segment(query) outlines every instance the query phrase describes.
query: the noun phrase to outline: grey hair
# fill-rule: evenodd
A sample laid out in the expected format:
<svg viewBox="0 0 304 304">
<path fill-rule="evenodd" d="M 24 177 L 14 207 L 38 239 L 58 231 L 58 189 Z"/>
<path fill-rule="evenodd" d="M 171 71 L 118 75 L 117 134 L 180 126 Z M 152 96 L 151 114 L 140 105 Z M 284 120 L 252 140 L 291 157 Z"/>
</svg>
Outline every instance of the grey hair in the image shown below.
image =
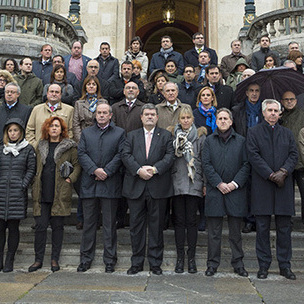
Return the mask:
<svg viewBox="0 0 304 304">
<path fill-rule="evenodd" d="M 173 84 L 176 88 L 178 93 L 179 91 L 179 89 L 177 84 L 173 82 L 169 82 L 171 81 L 167 82 L 166 82 L 163 87 L 162 91 L 165 92 L 165 87 L 169 84 Z"/>
<path fill-rule="evenodd" d="M 102 101 L 98 101 L 97 104 L 96 108 L 100 105 L 104 104 L 108 105 L 109 109 L 109 113 L 112 114 L 113 110 L 112 112 L 112 107 L 111 106 L 108 102 L 107 100 L 100 100 Z"/>
<path fill-rule="evenodd" d="M 17 92 L 20 94 L 21 93 L 21 89 L 19 85 L 13 82 L 9 82 L 11 83 L 6 84 L 5 89 L 5 91 L 8 86 L 13 86 L 17 88 Z"/>
<path fill-rule="evenodd" d="M 295 66 L 293 67 L 296 67 L 296 63 L 292 60 L 286 60 L 285 62 L 284 60 L 283 66 L 286 66 L 286 64 L 291 64 Z"/>
<path fill-rule="evenodd" d="M 149 110 L 155 110 L 157 115 L 158 115 L 158 109 L 155 105 L 151 103 L 146 103 L 148 104 L 144 104 L 141 109 L 141 115 L 143 115 L 144 110 L 148 109 Z"/>
<path fill-rule="evenodd" d="M 281 111 L 281 103 L 274 99 L 265 99 L 262 103 L 262 111 L 263 113 L 266 109 L 267 105 L 272 104 L 277 104 L 279 108 L 279 111 Z"/>
<path fill-rule="evenodd" d="M 229 116 L 229 117 L 233 122 L 233 117 L 232 112 L 228 109 L 224 107 L 219 109 L 218 109 L 216 113 L 216 119 L 218 115 L 222 112 L 226 112 Z"/>
</svg>

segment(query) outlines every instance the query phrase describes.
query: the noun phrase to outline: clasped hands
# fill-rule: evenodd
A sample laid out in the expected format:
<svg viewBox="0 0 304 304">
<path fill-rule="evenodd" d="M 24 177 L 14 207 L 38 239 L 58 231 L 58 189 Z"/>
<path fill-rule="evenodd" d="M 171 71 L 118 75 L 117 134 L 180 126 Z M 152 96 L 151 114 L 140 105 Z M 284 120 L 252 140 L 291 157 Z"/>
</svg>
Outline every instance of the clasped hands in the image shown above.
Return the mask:
<svg viewBox="0 0 304 304">
<path fill-rule="evenodd" d="M 231 192 L 236 189 L 235 185 L 232 182 L 228 183 L 221 182 L 217 187 L 221 192 L 223 194 L 227 194 Z"/>
<path fill-rule="evenodd" d="M 288 175 L 288 171 L 286 169 L 282 168 L 281 167 L 278 171 L 274 172 L 273 171 L 269 177 L 269 180 L 277 184 L 278 187 L 280 188 L 284 186 L 285 179 Z"/>
<path fill-rule="evenodd" d="M 142 179 L 147 180 L 151 179 L 153 176 L 155 171 L 155 167 L 147 165 L 145 166 L 143 166 L 139 169 L 138 174 Z"/>
<path fill-rule="evenodd" d="M 101 168 L 97 168 L 94 172 L 95 176 L 95 180 L 99 180 L 104 181 L 108 176 L 106 172 Z"/>
</svg>

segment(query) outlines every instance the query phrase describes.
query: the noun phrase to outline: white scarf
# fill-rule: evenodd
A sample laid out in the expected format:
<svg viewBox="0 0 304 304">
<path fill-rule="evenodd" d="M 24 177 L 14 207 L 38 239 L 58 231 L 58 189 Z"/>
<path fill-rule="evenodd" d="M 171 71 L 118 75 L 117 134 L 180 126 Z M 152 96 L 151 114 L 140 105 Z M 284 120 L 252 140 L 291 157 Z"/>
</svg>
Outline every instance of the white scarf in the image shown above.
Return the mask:
<svg viewBox="0 0 304 304">
<path fill-rule="evenodd" d="M 19 151 L 26 147 L 29 144 L 27 140 L 26 142 L 26 139 L 23 139 L 21 142 L 17 143 L 9 143 L 5 145 L 4 145 L 3 149 L 3 153 L 5 154 L 12 153 L 15 157 L 19 155 Z"/>
</svg>

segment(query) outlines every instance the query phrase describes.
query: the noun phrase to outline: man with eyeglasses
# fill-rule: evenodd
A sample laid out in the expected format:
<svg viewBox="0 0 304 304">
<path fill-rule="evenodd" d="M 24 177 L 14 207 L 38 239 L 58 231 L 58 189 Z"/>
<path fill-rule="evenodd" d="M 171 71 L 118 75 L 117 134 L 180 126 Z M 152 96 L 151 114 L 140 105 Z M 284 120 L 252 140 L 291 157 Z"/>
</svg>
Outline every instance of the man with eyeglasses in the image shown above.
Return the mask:
<svg viewBox="0 0 304 304">
<path fill-rule="evenodd" d="M 210 55 L 211 60 L 210 64 L 214 64 L 217 65 L 218 63 L 218 58 L 217 54 L 215 50 L 207 47 L 205 44 L 204 36 L 202 33 L 198 32 L 193 35 L 192 40 L 194 44 L 194 47 L 186 52 L 185 52 L 184 56 L 184 60 L 185 64 L 191 64 L 195 67 L 199 66 L 198 59 L 198 55 L 203 51 L 208 51 Z"/>
<path fill-rule="evenodd" d="M 108 100 L 109 96 L 109 82 L 106 80 L 101 78 L 98 72 L 99 72 L 99 68 L 100 66 L 97 60 L 94 59 L 89 61 L 86 67 L 87 75 L 87 77 L 91 77 L 94 76 L 98 78 L 100 84 L 101 94 L 104 99 Z M 82 95 L 82 89 L 84 80 L 78 82 L 74 88 L 75 97 L 74 99 L 75 101 L 79 99 Z"/>
<path fill-rule="evenodd" d="M 80 41 L 76 41 L 72 44 L 71 53 L 71 54 L 64 57 L 65 64 L 66 70 L 75 74 L 78 80 L 79 81 L 83 81 L 87 75 L 87 72 L 86 67 L 91 58 L 88 57 L 82 54 L 83 49 L 83 45 Z"/>
<path fill-rule="evenodd" d="M 295 94 L 290 91 L 286 91 L 282 96 L 281 101 L 282 106 L 283 104 L 284 110 L 281 119 L 281 124 L 291 130 L 297 143 L 297 147 L 300 156 L 300 150 L 299 143 L 298 139 L 300 130 L 304 127 L 304 111 L 297 106 L 298 102 Z M 301 200 L 301 209 L 302 221 L 304 224 L 304 164 L 299 156 L 298 161 L 295 169 L 293 173 L 293 177 L 297 184 L 300 192 Z"/>
<path fill-rule="evenodd" d="M 20 87 L 15 83 L 11 82 L 5 85 L 4 101 L 0 107 L 0 143 L 3 144 L 3 129 L 5 124 L 7 120 L 13 118 L 17 118 L 21 119 L 24 123 L 26 125 L 31 114 L 32 108 L 26 105 L 22 104 L 18 101 L 21 91 Z M 0 80 L 1 83 L 1 77 Z"/>
<path fill-rule="evenodd" d="M 203 86 L 198 83 L 195 79 L 195 70 L 193 65 L 189 64 L 185 66 L 183 74 L 184 78 L 184 80 L 179 84 L 178 85 L 179 90 L 178 94 L 178 98 L 182 103 L 186 103 L 189 104 L 194 110 L 196 107 L 196 102 L 199 91 L 201 90 Z"/>
</svg>

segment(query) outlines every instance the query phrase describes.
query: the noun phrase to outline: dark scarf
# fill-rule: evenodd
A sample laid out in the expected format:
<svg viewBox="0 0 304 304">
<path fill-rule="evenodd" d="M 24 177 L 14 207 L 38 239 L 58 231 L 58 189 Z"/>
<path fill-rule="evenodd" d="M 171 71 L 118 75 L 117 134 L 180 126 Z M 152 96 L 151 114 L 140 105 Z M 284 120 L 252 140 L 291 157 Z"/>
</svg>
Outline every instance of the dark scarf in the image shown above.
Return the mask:
<svg viewBox="0 0 304 304">
<path fill-rule="evenodd" d="M 229 128 L 229 129 L 224 132 L 221 132 L 218 128 L 218 132 L 219 138 L 220 138 L 225 142 L 227 141 L 230 136 L 232 132 L 232 127 Z"/>
<path fill-rule="evenodd" d="M 216 108 L 212 106 L 212 107 L 208 109 L 208 110 L 204 108 L 201 102 L 200 101 L 198 109 L 201 114 L 205 117 L 206 117 L 206 125 L 210 127 L 211 127 L 213 133 L 216 128 L 217 128 L 216 121 L 216 115 L 215 117 Z"/>
<path fill-rule="evenodd" d="M 253 103 L 249 102 L 248 97 L 245 102 L 246 104 L 247 122 L 247 127 L 249 128 L 254 126 L 258 124 L 261 120 L 261 103 L 260 99 L 256 104 L 251 104 Z"/>
</svg>

